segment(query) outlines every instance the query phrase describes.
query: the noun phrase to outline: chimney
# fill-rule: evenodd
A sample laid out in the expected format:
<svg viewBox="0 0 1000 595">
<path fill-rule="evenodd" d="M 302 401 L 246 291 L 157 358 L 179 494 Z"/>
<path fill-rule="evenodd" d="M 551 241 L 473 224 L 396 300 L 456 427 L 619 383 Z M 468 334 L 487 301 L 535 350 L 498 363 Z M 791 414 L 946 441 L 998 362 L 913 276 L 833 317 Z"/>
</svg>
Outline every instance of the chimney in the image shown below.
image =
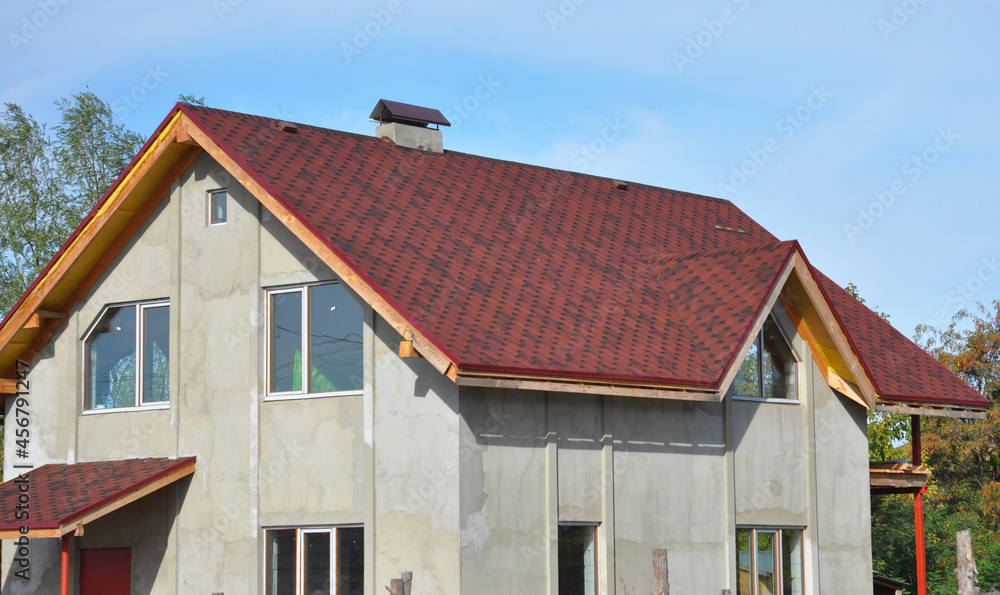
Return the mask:
<svg viewBox="0 0 1000 595">
<path fill-rule="evenodd" d="M 437 110 L 382 99 L 378 102 L 369 119 L 378 123 L 375 134 L 376 138 L 389 137 L 396 145 L 424 151 L 443 153 L 443 140 L 440 125 L 450 126 L 450 122 Z M 436 128 L 428 128 L 432 123 Z"/>
</svg>

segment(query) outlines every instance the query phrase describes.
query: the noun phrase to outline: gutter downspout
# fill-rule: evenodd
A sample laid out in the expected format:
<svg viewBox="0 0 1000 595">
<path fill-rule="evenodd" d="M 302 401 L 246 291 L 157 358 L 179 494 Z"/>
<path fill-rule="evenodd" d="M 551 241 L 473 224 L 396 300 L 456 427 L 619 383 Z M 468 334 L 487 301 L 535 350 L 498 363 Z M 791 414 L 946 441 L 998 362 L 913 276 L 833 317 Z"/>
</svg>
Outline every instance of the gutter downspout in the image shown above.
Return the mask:
<svg viewBox="0 0 1000 595">
<path fill-rule="evenodd" d="M 69 569 L 70 535 L 68 534 L 62 537 L 61 562 L 61 576 L 60 595 L 68 595 L 69 585 Z"/>
<path fill-rule="evenodd" d="M 916 560 L 917 588 L 918 595 L 927 595 L 925 536 L 923 502 L 923 495 L 927 490 L 926 486 L 914 495 L 914 502 L 913 507 L 914 513 Z M 918 466 L 922 464 L 921 440 L 920 419 L 918 415 L 911 415 L 911 456 L 913 465 Z"/>
</svg>

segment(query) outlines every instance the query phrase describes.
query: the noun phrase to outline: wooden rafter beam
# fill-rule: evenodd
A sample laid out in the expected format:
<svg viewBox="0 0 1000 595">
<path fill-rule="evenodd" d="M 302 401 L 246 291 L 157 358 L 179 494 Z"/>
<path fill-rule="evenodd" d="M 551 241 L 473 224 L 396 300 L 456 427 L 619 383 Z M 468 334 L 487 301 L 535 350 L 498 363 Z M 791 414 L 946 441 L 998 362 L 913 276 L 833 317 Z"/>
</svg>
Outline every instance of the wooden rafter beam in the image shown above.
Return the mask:
<svg viewBox="0 0 1000 595">
<path fill-rule="evenodd" d="M 568 392 L 572 393 L 675 400 L 705 402 L 718 402 L 722 399 L 720 393 L 713 391 L 689 391 L 649 388 L 634 386 L 566 381 L 540 380 L 525 378 L 499 378 L 459 375 L 457 381 L 460 386 L 466 386 L 554 392 Z"/>
<path fill-rule="evenodd" d="M 882 413 L 936 417 L 983 420 L 987 419 L 987 413 L 984 411 L 978 411 L 967 409 L 962 409 L 940 408 L 892 405 L 879 405 L 875 410 Z"/>
</svg>

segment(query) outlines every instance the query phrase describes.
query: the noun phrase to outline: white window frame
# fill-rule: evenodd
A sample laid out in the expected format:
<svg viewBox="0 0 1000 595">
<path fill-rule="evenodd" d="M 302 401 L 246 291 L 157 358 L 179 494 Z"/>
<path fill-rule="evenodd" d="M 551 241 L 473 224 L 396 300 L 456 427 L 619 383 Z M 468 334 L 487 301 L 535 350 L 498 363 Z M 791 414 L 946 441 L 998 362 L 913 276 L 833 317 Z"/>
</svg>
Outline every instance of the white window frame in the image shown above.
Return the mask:
<svg viewBox="0 0 1000 595">
<path fill-rule="evenodd" d="M 208 191 L 207 196 L 207 222 L 208 226 L 223 226 L 227 224 L 228 220 L 228 192 L 227 188 L 221 188 Z M 226 218 L 217 222 L 213 221 L 214 217 L 213 202 L 215 196 L 221 194 L 225 196 L 224 200 L 226 201 Z"/>
<path fill-rule="evenodd" d="M 735 400 L 793 405 L 801 405 L 801 390 L 802 380 L 800 376 L 802 368 L 802 361 L 778 319 L 770 312 L 765 319 L 765 323 L 769 319 L 773 322 L 789 350 L 795 363 L 794 370 L 791 375 L 794 381 L 794 398 L 769 398 L 738 395 L 735 391 L 735 376 L 732 386 L 732 398 Z M 752 344 L 756 344 L 758 348 L 758 357 L 762 359 L 763 348 L 762 339 L 764 328 L 764 324 L 762 324 L 756 335 Z M 762 395 L 764 394 L 763 386 L 763 372 L 758 364 L 758 386 Z M 742 365 L 745 357 L 740 361 L 737 369 Z"/>
<path fill-rule="evenodd" d="M 337 595 L 338 571 L 337 563 L 338 557 L 338 545 L 337 532 L 341 529 L 363 529 L 363 524 L 348 524 L 344 525 L 310 526 L 285 526 L 265 527 L 264 532 L 265 547 L 263 577 L 264 592 L 266 593 L 268 588 L 269 570 L 267 563 L 267 555 L 266 546 L 269 532 L 276 531 L 295 530 L 296 547 L 295 570 L 295 587 L 296 595 L 305 595 L 305 577 L 306 541 L 303 537 L 307 534 L 328 534 L 330 539 L 330 557 L 331 580 L 330 591 L 331 595 Z M 367 568 L 367 561 L 364 566 Z"/>
<path fill-rule="evenodd" d="M 82 351 L 83 365 L 81 366 L 82 376 L 83 415 L 89 415 L 157 409 L 168 409 L 172 400 L 169 393 L 166 401 L 143 402 L 144 365 L 143 340 L 145 333 L 145 324 L 143 315 L 146 310 L 171 306 L 168 299 L 157 300 L 125 302 L 105 305 L 100 312 L 94 319 L 82 338 Z M 135 314 L 137 319 L 135 323 L 136 333 L 136 372 L 137 376 L 135 384 L 136 390 L 135 401 L 136 405 L 130 407 L 100 408 L 87 409 L 87 401 L 88 364 L 87 359 L 88 348 L 87 344 L 98 325 L 110 309 L 131 307 L 135 306 Z M 168 364 L 170 356 L 168 352 Z M 168 333 L 170 327 L 168 322 Z"/>
<path fill-rule="evenodd" d="M 339 391 L 318 392 L 312 393 L 308 392 L 309 382 L 309 301 L 309 287 L 337 284 L 342 282 L 335 280 L 308 283 L 267 289 L 265 293 L 265 306 L 266 310 L 265 323 L 265 401 L 289 400 L 341 396 L 354 396 L 363 394 L 363 388 Z M 289 391 L 271 392 L 272 365 L 271 356 L 271 339 L 272 295 L 299 293 L 301 297 L 302 359 L 302 372 L 301 385 L 303 389 L 299 391 Z M 362 327 L 364 313 L 362 307 Z"/>
<path fill-rule="evenodd" d="M 797 531 L 799 536 L 801 556 L 800 565 L 802 593 L 806 593 L 806 561 L 805 528 L 798 526 L 774 526 L 738 525 L 735 531 L 750 530 L 750 559 L 751 595 L 758 595 L 757 568 L 757 541 L 756 537 L 758 533 L 768 533 L 774 535 L 775 553 L 774 551 L 775 560 L 774 577 L 776 593 L 781 592 L 784 578 L 783 571 L 784 551 L 785 547 L 783 531 Z M 737 539 L 737 572 L 739 563 L 739 547 Z"/>
</svg>

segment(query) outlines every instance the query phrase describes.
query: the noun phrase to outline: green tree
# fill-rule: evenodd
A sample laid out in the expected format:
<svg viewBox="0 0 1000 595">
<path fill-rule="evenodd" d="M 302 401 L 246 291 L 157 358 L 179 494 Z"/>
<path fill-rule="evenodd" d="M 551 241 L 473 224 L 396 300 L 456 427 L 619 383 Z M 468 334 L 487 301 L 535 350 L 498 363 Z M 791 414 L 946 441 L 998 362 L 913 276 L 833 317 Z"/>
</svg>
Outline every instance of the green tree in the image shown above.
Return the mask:
<svg viewBox="0 0 1000 595">
<path fill-rule="evenodd" d="M 143 138 L 114 122 L 110 106 L 88 90 L 55 102 L 60 114 L 59 124 L 53 128 L 54 136 L 18 105 L 8 103 L 0 114 L 0 315 L 5 315 L 82 219 L 125 167 L 143 144 Z"/>
<path fill-rule="evenodd" d="M 205 106 L 205 96 L 199 98 L 193 95 L 179 94 L 177 100 L 182 103 L 190 105 Z"/>
<path fill-rule="evenodd" d="M 69 207 L 77 216 L 77 221 L 92 207 L 125 168 L 143 144 L 145 138 L 114 122 L 112 108 L 89 90 L 55 102 L 61 114 L 60 124 L 53 129 L 57 135 L 55 153 L 64 189 L 71 200 Z"/>
</svg>

